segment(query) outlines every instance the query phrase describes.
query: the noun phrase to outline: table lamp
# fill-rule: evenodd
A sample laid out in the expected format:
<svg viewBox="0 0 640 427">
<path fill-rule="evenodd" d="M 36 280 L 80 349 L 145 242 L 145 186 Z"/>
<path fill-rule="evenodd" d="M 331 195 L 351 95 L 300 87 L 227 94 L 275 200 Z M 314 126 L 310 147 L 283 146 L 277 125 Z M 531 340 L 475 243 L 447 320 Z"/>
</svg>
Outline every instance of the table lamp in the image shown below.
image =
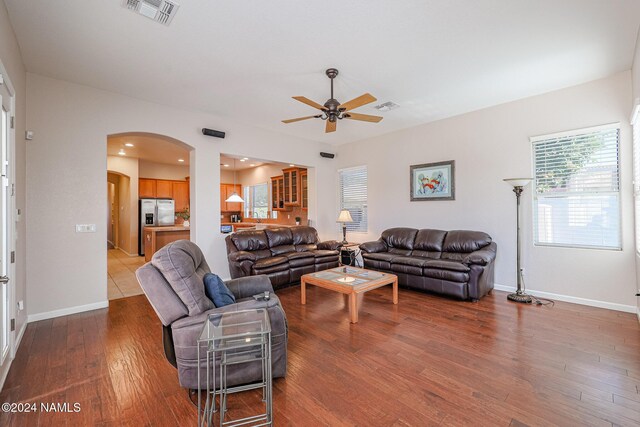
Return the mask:
<svg viewBox="0 0 640 427">
<path fill-rule="evenodd" d="M 524 303 L 531 303 L 533 298 L 525 293 L 522 280 L 521 267 L 521 252 L 520 229 L 520 197 L 523 191 L 524 187 L 528 185 L 532 180 L 531 178 L 512 178 L 510 179 L 504 179 L 504 181 L 513 186 L 513 191 L 516 195 L 517 211 L 516 209 L 517 225 L 517 250 L 516 257 L 517 263 L 516 267 L 517 281 L 517 289 L 515 293 L 512 293 L 507 296 L 508 300 Z"/>
<path fill-rule="evenodd" d="M 341 210 L 339 216 L 337 220 L 338 223 L 342 223 L 343 229 L 343 239 L 342 243 L 345 244 L 347 243 L 346 236 L 346 223 L 350 222 L 354 222 L 349 211 L 345 209 Z"/>
</svg>

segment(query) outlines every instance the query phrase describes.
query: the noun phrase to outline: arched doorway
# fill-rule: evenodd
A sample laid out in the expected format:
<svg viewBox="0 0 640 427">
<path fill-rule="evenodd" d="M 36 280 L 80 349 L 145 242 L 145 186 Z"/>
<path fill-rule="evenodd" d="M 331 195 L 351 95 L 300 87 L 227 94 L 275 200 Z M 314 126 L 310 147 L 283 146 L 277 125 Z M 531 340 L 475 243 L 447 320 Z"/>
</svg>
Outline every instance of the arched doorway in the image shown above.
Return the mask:
<svg viewBox="0 0 640 427">
<path fill-rule="evenodd" d="M 185 219 L 189 219 L 191 199 L 190 194 L 191 171 L 190 158 L 193 147 L 173 138 L 163 135 L 139 132 L 126 132 L 107 136 L 107 209 L 108 215 L 106 239 L 114 246 L 108 250 L 108 298 L 113 299 L 137 295 L 143 293 L 135 277 L 135 270 L 149 259 L 154 252 L 173 238 L 190 238 L 190 228 L 183 226 Z M 152 239 L 144 233 L 156 232 L 162 226 L 163 239 Z M 151 203 L 154 209 L 148 210 Z M 153 247 L 148 246 L 153 240 Z"/>
</svg>

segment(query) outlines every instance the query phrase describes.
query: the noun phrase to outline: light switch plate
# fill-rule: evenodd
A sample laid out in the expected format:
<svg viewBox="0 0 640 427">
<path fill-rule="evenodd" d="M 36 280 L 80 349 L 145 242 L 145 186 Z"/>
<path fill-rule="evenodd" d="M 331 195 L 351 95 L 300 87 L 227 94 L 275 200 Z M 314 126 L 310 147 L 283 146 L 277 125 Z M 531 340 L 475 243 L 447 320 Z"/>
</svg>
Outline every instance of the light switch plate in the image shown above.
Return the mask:
<svg viewBox="0 0 640 427">
<path fill-rule="evenodd" d="M 96 231 L 96 225 L 94 224 L 76 224 L 76 232 L 79 233 L 95 233 Z"/>
</svg>

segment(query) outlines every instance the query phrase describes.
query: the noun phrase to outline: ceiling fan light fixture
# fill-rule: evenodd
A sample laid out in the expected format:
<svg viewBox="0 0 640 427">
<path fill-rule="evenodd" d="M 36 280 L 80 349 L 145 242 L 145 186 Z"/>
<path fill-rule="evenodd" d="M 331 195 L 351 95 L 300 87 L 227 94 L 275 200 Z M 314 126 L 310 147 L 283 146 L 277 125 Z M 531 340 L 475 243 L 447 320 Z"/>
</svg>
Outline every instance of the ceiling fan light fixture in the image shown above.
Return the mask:
<svg viewBox="0 0 640 427">
<path fill-rule="evenodd" d="M 335 132 L 337 121 L 345 118 L 354 120 L 377 123 L 383 119 L 383 117 L 356 113 L 350 114 L 347 112 L 375 101 L 378 100 L 370 94 L 366 93 L 345 103 L 341 104 L 338 100 L 334 98 L 334 91 L 333 80 L 338 74 L 338 70 L 334 68 L 330 68 L 325 71 L 327 76 L 331 81 L 331 97 L 322 105 L 303 96 L 294 96 L 293 99 L 308 105 L 321 111 L 321 115 L 301 117 L 293 119 L 281 120 L 286 124 L 318 117 L 322 120 L 327 121 L 325 129 L 325 133 Z"/>
</svg>

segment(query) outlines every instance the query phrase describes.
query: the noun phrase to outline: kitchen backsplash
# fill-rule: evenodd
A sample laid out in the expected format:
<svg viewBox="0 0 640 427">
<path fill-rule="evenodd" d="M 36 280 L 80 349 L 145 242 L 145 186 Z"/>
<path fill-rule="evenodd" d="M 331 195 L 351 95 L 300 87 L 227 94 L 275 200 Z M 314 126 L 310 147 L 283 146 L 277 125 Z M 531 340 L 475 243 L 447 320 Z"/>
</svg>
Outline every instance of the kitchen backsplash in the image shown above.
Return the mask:
<svg viewBox="0 0 640 427">
<path fill-rule="evenodd" d="M 291 211 L 277 211 L 277 219 L 271 218 L 259 220 L 264 223 L 271 223 L 287 225 L 295 225 L 295 217 L 301 217 L 301 225 L 307 225 L 308 212 L 300 207 L 293 207 Z M 257 222 L 257 220 L 253 218 L 246 218 L 242 216 L 242 212 L 224 212 L 221 218 L 221 222 L 231 222 L 231 214 L 240 214 L 242 217 L 242 222 Z"/>
</svg>

